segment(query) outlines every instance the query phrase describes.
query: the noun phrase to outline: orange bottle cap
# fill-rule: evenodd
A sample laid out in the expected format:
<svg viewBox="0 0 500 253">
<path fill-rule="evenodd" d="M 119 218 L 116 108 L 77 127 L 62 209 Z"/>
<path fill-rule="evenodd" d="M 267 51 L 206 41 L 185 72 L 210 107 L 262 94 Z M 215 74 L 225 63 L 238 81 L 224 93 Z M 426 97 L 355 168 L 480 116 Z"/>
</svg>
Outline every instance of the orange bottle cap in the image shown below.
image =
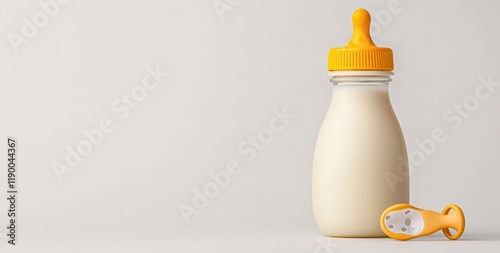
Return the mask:
<svg viewBox="0 0 500 253">
<path fill-rule="evenodd" d="M 371 18 L 369 13 L 364 9 L 359 9 L 354 12 L 352 17 L 353 27 L 353 33 L 350 41 L 344 48 L 331 48 L 329 52 L 328 61 L 328 71 L 349 70 L 368 70 L 391 71 L 394 69 L 393 58 L 393 51 L 389 48 L 381 47 L 377 47 L 373 42 L 370 35 L 370 26 Z"/>
</svg>

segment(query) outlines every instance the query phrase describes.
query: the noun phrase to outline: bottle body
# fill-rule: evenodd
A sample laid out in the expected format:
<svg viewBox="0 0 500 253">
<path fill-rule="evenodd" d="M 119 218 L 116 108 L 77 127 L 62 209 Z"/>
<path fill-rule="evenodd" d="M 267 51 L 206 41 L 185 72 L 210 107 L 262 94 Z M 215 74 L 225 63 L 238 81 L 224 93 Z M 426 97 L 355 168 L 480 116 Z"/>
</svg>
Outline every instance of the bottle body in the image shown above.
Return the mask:
<svg viewBox="0 0 500 253">
<path fill-rule="evenodd" d="M 398 121 L 391 106 L 388 93 L 388 83 L 391 79 L 382 70 L 379 77 L 368 76 L 362 77 L 357 76 L 359 71 L 344 71 L 351 72 L 353 76 L 332 77 L 334 84 L 332 100 L 330 106 L 319 133 L 314 154 L 312 191 L 313 209 L 316 222 L 321 231 L 327 236 L 346 237 L 380 237 L 385 236 L 379 224 L 380 216 L 385 209 L 393 204 L 409 202 L 409 179 L 407 155 L 404 138 Z"/>
</svg>

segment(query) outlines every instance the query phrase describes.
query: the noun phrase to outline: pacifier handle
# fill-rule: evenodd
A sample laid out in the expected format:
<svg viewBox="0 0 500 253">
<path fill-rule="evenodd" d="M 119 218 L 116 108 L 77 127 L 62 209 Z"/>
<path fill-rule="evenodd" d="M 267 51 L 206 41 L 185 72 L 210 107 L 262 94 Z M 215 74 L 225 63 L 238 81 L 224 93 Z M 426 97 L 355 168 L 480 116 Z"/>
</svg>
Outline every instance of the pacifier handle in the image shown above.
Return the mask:
<svg viewBox="0 0 500 253">
<path fill-rule="evenodd" d="M 449 227 L 447 228 L 442 229 L 443 232 L 446 237 L 451 240 L 455 240 L 461 237 L 465 229 L 465 216 L 461 208 L 458 206 L 454 204 L 449 204 L 443 209 L 442 214 L 445 215 L 451 219 L 454 225 L 450 227 L 456 230 L 456 234 L 452 235 L 449 229 Z M 453 210 L 452 214 L 450 211 Z"/>
</svg>

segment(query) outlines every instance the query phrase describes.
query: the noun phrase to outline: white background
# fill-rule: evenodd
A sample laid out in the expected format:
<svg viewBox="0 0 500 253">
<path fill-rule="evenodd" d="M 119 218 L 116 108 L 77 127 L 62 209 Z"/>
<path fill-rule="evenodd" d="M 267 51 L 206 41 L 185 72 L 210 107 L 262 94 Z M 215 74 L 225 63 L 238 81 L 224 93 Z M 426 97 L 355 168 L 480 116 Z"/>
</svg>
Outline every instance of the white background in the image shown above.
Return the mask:
<svg viewBox="0 0 500 253">
<path fill-rule="evenodd" d="M 216 252 L 350 252 L 358 250 L 437 251 L 477 251 L 500 247 L 500 203 L 498 181 L 500 177 L 500 86 L 466 115 L 460 124 L 443 118 L 443 114 L 466 101 L 472 101 L 481 78 L 500 82 L 500 21 L 498 1 L 349 1 L 233 0 L 231 10 L 218 15 L 212 0 L 170 1 L 92 1 L 74 0 L 60 6 L 60 10 L 25 44 L 20 44 L 16 53 L 8 35 L 12 33 L 22 36 L 23 16 L 30 20 L 44 9 L 34 0 L 0 1 L 0 131 L 5 154 L 7 136 L 18 137 L 19 194 L 18 207 L 18 247 L 8 246 L 3 228 L 0 246 L 2 252 Z M 448 202 L 462 206 L 467 218 L 467 229 L 461 241 L 449 241 L 441 234 L 408 242 L 400 242 L 389 239 L 325 239 L 314 224 L 311 207 L 311 165 L 316 136 L 330 101 L 332 86 L 328 81 L 326 63 L 328 48 L 344 46 L 351 36 L 351 13 L 361 7 L 368 9 L 379 28 L 374 37 L 375 44 L 391 47 L 395 53 L 395 76 L 390 88 L 391 99 L 405 135 L 409 152 L 419 152 L 415 141 L 430 138 L 434 129 L 442 128 L 448 138 L 416 165 L 411 176 L 411 203 L 422 208 L 440 211 Z M 222 171 L 229 160 L 239 160 L 243 172 L 231 178 L 230 184 L 186 224 L 178 209 L 182 203 L 192 205 L 194 188 L 201 189 L 212 180 L 208 173 Z M 105 117 L 112 121 L 114 128 L 71 173 L 66 173 L 60 183 L 51 165 L 56 161 L 64 164 L 68 146 L 73 148 L 85 138 L 81 131 L 95 129 Z M 238 150 L 238 145 L 265 128 L 274 116 L 273 110 L 284 109 L 296 116 L 250 163 Z M 142 83 L 147 65 L 169 73 L 123 121 L 111 109 L 112 103 Z M 0 225 L 6 224 L 7 204 L 2 200 Z M 0 189 L 6 189 L 6 165 L 0 175 Z"/>
</svg>

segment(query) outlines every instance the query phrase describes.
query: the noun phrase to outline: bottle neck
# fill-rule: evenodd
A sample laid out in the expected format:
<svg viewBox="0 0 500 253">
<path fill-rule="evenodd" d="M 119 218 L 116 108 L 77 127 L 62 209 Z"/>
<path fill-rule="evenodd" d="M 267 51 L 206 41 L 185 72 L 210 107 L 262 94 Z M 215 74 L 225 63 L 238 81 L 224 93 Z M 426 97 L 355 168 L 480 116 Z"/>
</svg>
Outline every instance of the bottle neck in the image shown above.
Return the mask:
<svg viewBox="0 0 500 253">
<path fill-rule="evenodd" d="M 328 75 L 332 78 L 329 80 L 335 85 L 361 86 L 387 86 L 392 80 L 391 76 L 394 74 L 392 72 L 384 71 L 330 71 Z"/>
</svg>

